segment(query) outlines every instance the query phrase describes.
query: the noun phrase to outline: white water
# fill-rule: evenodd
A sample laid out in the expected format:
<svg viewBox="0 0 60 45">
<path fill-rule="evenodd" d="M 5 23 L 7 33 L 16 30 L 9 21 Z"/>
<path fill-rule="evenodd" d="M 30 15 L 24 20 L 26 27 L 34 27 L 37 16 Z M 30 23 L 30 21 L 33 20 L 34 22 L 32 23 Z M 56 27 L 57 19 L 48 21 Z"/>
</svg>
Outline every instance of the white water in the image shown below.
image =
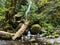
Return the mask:
<svg viewBox="0 0 60 45">
<path fill-rule="evenodd" d="M 25 13 L 26 19 L 27 17 L 27 16 L 30 10 L 32 2 L 31 0 L 28 1 L 29 5 Z"/>
</svg>

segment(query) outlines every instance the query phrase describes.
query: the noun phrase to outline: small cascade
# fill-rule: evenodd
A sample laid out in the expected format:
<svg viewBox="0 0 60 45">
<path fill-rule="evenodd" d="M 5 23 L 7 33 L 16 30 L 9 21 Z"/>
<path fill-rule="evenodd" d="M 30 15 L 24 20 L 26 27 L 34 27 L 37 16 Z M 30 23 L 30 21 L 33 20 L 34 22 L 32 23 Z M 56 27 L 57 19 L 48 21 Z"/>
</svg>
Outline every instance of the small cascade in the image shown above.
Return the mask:
<svg viewBox="0 0 60 45">
<path fill-rule="evenodd" d="M 24 41 L 24 37 L 22 35 L 21 40 L 23 43 Z"/>
<path fill-rule="evenodd" d="M 27 39 L 30 39 L 31 35 L 31 32 L 29 31 L 28 30 Z"/>
</svg>

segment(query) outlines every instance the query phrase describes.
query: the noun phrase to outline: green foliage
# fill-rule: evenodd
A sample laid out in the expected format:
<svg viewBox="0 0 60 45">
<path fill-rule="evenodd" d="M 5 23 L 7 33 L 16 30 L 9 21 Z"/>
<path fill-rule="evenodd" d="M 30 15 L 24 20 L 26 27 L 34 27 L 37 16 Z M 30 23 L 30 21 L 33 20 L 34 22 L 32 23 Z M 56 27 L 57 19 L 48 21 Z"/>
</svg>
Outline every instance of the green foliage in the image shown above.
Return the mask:
<svg viewBox="0 0 60 45">
<path fill-rule="evenodd" d="M 0 0 L 0 23 L 2 19 L 3 21 L 5 19 L 4 14 L 5 9 L 6 11 L 5 4 L 5 0 Z"/>
<path fill-rule="evenodd" d="M 7 0 L 0 0 L 0 6 L 4 6 L 2 7 L 6 6 L 4 5 L 6 1 Z"/>
<path fill-rule="evenodd" d="M 60 25 L 57 25 L 57 28 L 60 28 Z"/>
<path fill-rule="evenodd" d="M 30 25 L 34 24 L 34 22 L 38 21 L 38 18 L 36 13 L 31 13 L 30 18 L 31 22 L 30 20 Z"/>
<path fill-rule="evenodd" d="M 45 30 L 52 31 L 53 30 L 53 26 L 50 24 L 44 23 L 43 21 L 42 26 L 42 28 L 43 26 Z"/>
<path fill-rule="evenodd" d="M 38 5 L 40 6 L 48 2 L 48 0 L 39 0 Z"/>
<path fill-rule="evenodd" d="M 26 16 L 31 17 L 33 16 L 31 16 L 33 12 L 34 14 L 35 12 L 38 8 L 35 3 L 36 2 L 32 1 L 33 2 L 31 6 L 31 9 L 28 15 Z M 28 7 L 28 3 L 27 5 L 23 6 L 25 5 L 21 5 L 20 13 L 21 12 L 23 12 L 24 16 L 22 17 L 26 17 L 25 14 L 26 11 Z"/>
<path fill-rule="evenodd" d="M 39 0 L 37 1 L 37 0 L 31 0 L 32 2 L 31 8 L 29 12 L 28 15 L 27 15 L 28 19 L 30 19 L 30 23 L 29 26 L 32 26 L 32 27 L 29 27 L 29 30 L 31 28 L 31 30 L 33 30 L 32 32 L 34 32 L 35 31 L 35 33 L 39 33 L 41 31 L 40 29 L 41 29 L 41 27 L 44 28 L 44 30 L 42 30 L 47 32 L 44 32 L 44 35 L 46 35 L 47 37 L 54 37 L 52 35 L 55 35 L 53 33 L 55 31 L 53 30 L 54 28 L 60 28 L 60 0 Z M 18 23 L 17 20 L 14 18 L 17 17 L 19 19 L 19 21 L 21 21 L 20 19 L 22 19 L 22 21 L 24 24 L 23 19 L 25 19 L 26 16 L 25 16 L 25 13 L 27 9 L 30 1 L 29 0 L 18 0 L 16 2 L 15 5 L 13 4 L 14 1 L 13 2 L 11 2 L 12 0 L 6 0 L 6 1 L 0 0 L 0 30 L 2 28 L 2 30 L 6 30 L 7 29 L 8 30 L 8 28 L 16 29 L 16 28 L 20 22 Z M 5 19 L 5 12 L 6 10 L 9 10 L 9 13 L 11 13 L 9 14 L 10 15 L 10 14 L 14 16 L 12 16 L 13 17 L 13 20 L 11 18 L 12 22 L 11 21 L 10 22 L 6 21 L 6 19 Z M 12 7 L 14 7 L 15 8 L 14 11 L 11 10 L 11 8 L 13 9 Z M 13 12 L 16 11 L 15 14 L 13 15 Z M 11 7 L 11 3 L 12 3 L 12 7 Z M 9 23 L 11 23 L 11 25 Z M 13 28 L 14 26 L 15 28 Z M 35 24 L 33 25 L 33 24 Z M 11 26 L 11 25 L 13 25 Z M 15 6 L 15 7 L 14 6 Z M 3 25 L 3 26 L 2 26 Z M 16 26 L 17 25 L 17 26 Z M 16 27 L 15 26 L 16 26 Z M 39 29 L 38 29 L 39 28 Z"/>
</svg>

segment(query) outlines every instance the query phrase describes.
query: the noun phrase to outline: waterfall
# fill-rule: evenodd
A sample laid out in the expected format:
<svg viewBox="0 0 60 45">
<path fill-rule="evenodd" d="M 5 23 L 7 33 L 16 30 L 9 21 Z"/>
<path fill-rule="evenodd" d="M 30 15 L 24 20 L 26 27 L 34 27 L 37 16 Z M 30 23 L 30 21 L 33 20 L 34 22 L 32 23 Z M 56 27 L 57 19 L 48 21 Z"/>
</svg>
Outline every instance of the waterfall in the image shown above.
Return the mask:
<svg viewBox="0 0 60 45">
<path fill-rule="evenodd" d="M 27 9 L 25 13 L 26 19 L 27 17 L 27 16 L 30 10 L 32 2 L 30 1 L 32 0 L 28 0 L 28 2 L 29 4 Z"/>
</svg>

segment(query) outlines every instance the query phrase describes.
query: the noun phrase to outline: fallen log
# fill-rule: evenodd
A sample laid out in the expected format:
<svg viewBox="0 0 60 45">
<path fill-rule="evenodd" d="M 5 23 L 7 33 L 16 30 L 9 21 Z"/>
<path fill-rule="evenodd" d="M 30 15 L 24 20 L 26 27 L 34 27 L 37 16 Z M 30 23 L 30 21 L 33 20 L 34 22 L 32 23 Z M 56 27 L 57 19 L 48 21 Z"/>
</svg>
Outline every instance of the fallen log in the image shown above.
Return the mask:
<svg viewBox="0 0 60 45">
<path fill-rule="evenodd" d="M 0 35 L 9 35 L 13 36 L 15 34 L 13 33 L 6 32 L 4 31 L 0 31 Z"/>
<path fill-rule="evenodd" d="M 14 33 L 4 32 L 6 31 L 0 31 L 0 39 L 8 39 L 13 38 L 11 37 L 15 34 Z"/>
<path fill-rule="evenodd" d="M 24 23 L 24 25 L 23 23 L 21 27 L 12 38 L 14 40 L 18 37 L 19 37 L 25 32 L 27 27 L 28 27 L 29 23 L 29 20 L 26 20 Z"/>
</svg>

